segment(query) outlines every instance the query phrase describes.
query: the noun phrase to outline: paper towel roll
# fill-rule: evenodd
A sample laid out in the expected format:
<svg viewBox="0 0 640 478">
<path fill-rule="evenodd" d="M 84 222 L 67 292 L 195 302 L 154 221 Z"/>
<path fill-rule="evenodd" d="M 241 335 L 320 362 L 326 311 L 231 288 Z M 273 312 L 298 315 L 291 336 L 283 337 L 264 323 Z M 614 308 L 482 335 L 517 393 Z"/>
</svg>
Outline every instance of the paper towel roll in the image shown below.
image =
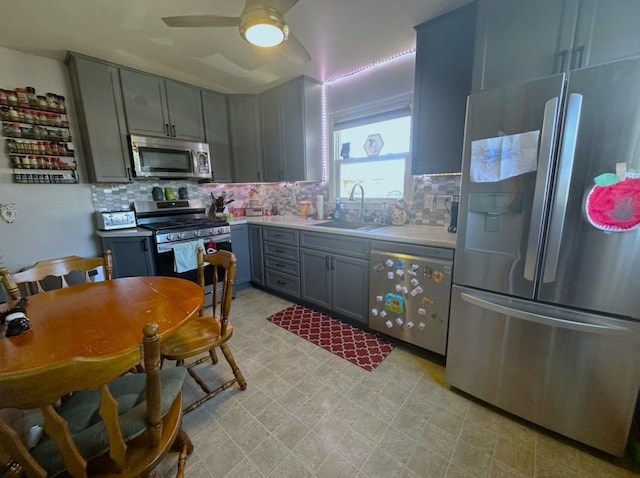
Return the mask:
<svg viewBox="0 0 640 478">
<path fill-rule="evenodd" d="M 320 219 L 324 219 L 324 210 L 323 199 L 323 195 L 317 195 L 316 198 L 316 204 L 317 218 Z"/>
</svg>

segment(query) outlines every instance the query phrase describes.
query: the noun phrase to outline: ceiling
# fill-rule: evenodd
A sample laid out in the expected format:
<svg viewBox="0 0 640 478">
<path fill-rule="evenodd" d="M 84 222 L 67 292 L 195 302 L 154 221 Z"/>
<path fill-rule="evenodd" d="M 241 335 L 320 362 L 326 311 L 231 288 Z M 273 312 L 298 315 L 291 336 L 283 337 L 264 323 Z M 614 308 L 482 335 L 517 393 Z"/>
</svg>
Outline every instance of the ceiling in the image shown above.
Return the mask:
<svg viewBox="0 0 640 478">
<path fill-rule="evenodd" d="M 256 93 L 303 74 L 324 81 L 416 46 L 414 26 L 469 2 L 469 0 L 301 0 L 285 15 L 291 31 L 301 41 L 311 56 L 311 62 L 295 65 L 275 49 L 265 50 L 250 45 L 243 40 L 236 27 L 204 28 L 169 28 L 160 19 L 166 16 L 207 14 L 212 15 L 239 16 L 244 6 L 244 0 L 20 0 L 4 3 L 0 20 L 0 46 L 62 61 L 69 50 L 225 93 Z"/>
</svg>

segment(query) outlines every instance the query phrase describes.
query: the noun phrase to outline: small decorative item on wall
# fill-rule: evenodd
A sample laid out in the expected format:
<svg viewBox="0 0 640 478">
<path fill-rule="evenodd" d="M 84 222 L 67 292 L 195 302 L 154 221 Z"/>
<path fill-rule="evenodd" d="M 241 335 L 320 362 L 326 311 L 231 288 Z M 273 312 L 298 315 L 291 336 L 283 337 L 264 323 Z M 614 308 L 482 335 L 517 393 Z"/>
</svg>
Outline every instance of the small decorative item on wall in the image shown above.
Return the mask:
<svg viewBox="0 0 640 478">
<path fill-rule="evenodd" d="M 348 159 L 350 154 L 350 143 L 348 142 L 344 143 L 342 143 L 341 148 L 340 155 L 342 159 Z"/>
<path fill-rule="evenodd" d="M 0 216 L 5 222 L 9 223 L 13 223 L 16 219 L 17 213 L 16 205 L 12 203 L 13 204 L 0 204 Z"/>
<path fill-rule="evenodd" d="M 380 134 L 373 134 L 368 136 L 366 141 L 364 145 L 365 153 L 366 151 L 367 156 L 377 156 L 380 152 L 384 146 L 384 142 Z"/>
<path fill-rule="evenodd" d="M 74 149 L 70 132 L 64 97 L 53 93 L 38 96 L 34 88 L 26 87 L 13 90 L 0 89 L 0 115 L 3 133 L 7 138 L 6 143 L 13 169 L 14 182 L 19 183 L 78 183 Z"/>
</svg>

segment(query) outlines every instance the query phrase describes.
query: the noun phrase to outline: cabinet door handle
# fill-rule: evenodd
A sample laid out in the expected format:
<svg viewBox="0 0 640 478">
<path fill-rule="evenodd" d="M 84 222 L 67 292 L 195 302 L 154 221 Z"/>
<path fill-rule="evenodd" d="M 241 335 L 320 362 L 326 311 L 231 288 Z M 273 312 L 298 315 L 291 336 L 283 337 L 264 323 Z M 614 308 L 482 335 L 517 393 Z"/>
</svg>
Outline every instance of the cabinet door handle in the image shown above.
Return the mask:
<svg viewBox="0 0 640 478">
<path fill-rule="evenodd" d="M 334 270 L 335 268 L 335 258 L 331 257 L 331 270 Z"/>
<path fill-rule="evenodd" d="M 142 243 L 142 250 L 144 251 L 148 251 L 148 247 L 147 242 L 145 239 Z"/>
<path fill-rule="evenodd" d="M 582 66 L 583 58 L 585 47 L 584 45 L 578 47 L 573 50 L 571 66 L 571 69 L 575 69 L 583 67 Z"/>
<path fill-rule="evenodd" d="M 280 253 L 285 253 L 285 251 L 280 249 L 275 249 L 275 252 Z"/>
<path fill-rule="evenodd" d="M 169 125 L 168 123 L 165 123 L 165 132 L 166 136 L 170 136 Z"/>
<path fill-rule="evenodd" d="M 175 125 L 172 125 L 172 136 L 175 137 L 176 137 L 176 130 Z"/>
<path fill-rule="evenodd" d="M 275 266 L 281 268 L 287 267 L 285 265 L 280 263 L 276 263 Z"/>
<path fill-rule="evenodd" d="M 568 53 L 568 49 L 567 51 L 566 49 L 561 51 L 557 54 L 559 62 L 557 73 L 561 73 L 565 71 L 565 66 L 566 60 Z"/>
<path fill-rule="evenodd" d="M 331 257 L 329 256 L 325 256 L 325 267 L 326 269 L 330 269 L 330 261 Z"/>
<path fill-rule="evenodd" d="M 132 180 L 131 172 L 131 168 L 129 167 L 126 168 L 127 174 L 127 176 L 128 180 Z"/>
<path fill-rule="evenodd" d="M 259 183 L 261 180 L 261 172 L 259 171 L 257 171 L 257 179 Z"/>
<path fill-rule="evenodd" d="M 287 282 L 282 281 L 278 280 L 277 279 L 277 283 L 281 285 L 287 285 Z"/>
</svg>

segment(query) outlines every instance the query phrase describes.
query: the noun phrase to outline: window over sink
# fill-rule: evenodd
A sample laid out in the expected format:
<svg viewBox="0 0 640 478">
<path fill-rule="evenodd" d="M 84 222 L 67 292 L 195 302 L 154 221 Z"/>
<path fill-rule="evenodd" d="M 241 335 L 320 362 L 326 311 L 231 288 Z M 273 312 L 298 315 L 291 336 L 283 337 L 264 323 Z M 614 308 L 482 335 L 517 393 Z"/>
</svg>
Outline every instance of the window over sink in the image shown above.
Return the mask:
<svg viewBox="0 0 640 478">
<path fill-rule="evenodd" d="M 407 103 L 382 112 L 370 112 L 333 122 L 333 177 L 335 178 L 333 194 L 339 199 L 348 199 L 355 185 L 360 183 L 363 187 L 366 201 L 378 203 L 394 198 L 406 197 L 411 194 L 410 155 L 411 133 L 411 112 Z M 356 198 L 361 194 L 356 189 Z"/>
</svg>

